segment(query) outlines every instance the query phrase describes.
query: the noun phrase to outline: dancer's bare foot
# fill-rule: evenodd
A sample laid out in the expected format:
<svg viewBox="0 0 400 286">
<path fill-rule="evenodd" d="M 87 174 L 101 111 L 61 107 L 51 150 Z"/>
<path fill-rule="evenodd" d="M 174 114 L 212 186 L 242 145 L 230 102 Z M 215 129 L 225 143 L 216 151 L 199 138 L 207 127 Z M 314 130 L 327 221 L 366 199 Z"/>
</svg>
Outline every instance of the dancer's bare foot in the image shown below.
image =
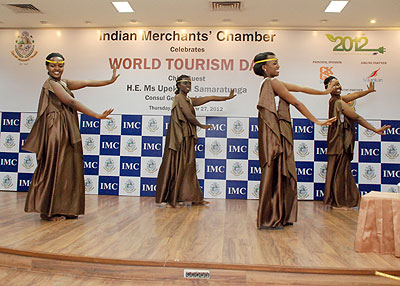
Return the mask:
<svg viewBox="0 0 400 286">
<path fill-rule="evenodd" d="M 57 216 L 52 216 L 50 217 L 44 214 L 41 214 L 40 217 L 42 220 L 51 221 L 61 221 L 66 219 L 66 217 L 65 216 L 61 216 L 55 215 Z"/>
</svg>

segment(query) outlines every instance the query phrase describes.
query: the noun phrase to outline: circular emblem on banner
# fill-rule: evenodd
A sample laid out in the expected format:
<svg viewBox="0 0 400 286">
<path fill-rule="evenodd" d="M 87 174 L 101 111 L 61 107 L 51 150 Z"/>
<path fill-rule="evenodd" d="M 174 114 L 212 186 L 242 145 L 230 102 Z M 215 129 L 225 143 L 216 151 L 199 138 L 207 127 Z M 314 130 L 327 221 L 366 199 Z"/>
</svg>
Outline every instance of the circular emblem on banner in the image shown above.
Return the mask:
<svg viewBox="0 0 400 286">
<path fill-rule="evenodd" d="M 302 185 L 300 185 L 298 189 L 298 195 L 299 199 L 305 199 L 309 197 L 308 188 L 306 186 Z"/>
<path fill-rule="evenodd" d="M 236 120 L 233 124 L 233 126 L 231 130 L 232 130 L 232 132 L 238 135 L 242 134 L 244 132 L 244 128 L 243 124 L 240 120 Z"/>
<path fill-rule="evenodd" d="M 393 193 L 399 193 L 399 189 L 398 191 L 395 187 L 390 187 L 388 190 L 388 192 Z"/>
<path fill-rule="evenodd" d="M 363 133 L 364 133 L 365 136 L 369 137 L 373 137 L 375 134 L 375 132 L 368 129 L 364 129 Z"/>
<path fill-rule="evenodd" d="M 104 167 L 103 167 L 107 172 L 111 172 L 115 170 L 115 164 L 113 159 L 111 158 L 107 158 L 105 162 L 104 163 Z"/>
<path fill-rule="evenodd" d="M 259 183 L 257 184 L 253 187 L 253 189 L 251 193 L 254 197 L 259 198 L 259 191 L 260 185 Z"/>
<path fill-rule="evenodd" d="M 7 136 L 6 137 L 4 142 L 4 146 L 9 149 L 13 148 L 16 145 L 14 137 L 10 134 Z"/>
<path fill-rule="evenodd" d="M 392 160 L 398 157 L 399 155 L 397 147 L 394 145 L 392 144 L 387 147 L 387 151 L 385 155 L 390 159 L 392 159 Z"/>
<path fill-rule="evenodd" d="M 136 187 L 134 181 L 130 179 L 129 179 L 125 182 L 124 187 L 124 191 L 127 193 L 132 193 L 136 191 Z"/>
<path fill-rule="evenodd" d="M 24 124 L 28 129 L 32 129 L 33 126 L 35 121 L 35 117 L 33 115 L 29 115 L 26 119 Z"/>
<path fill-rule="evenodd" d="M 117 126 L 116 122 L 114 118 L 109 118 L 111 119 L 106 120 L 105 124 L 105 128 L 109 131 L 112 131 L 116 129 L 117 127 Z"/>
<path fill-rule="evenodd" d="M 34 40 L 32 35 L 30 35 L 28 31 L 23 31 L 22 34 L 18 36 L 15 42 L 14 50 L 11 52 L 14 57 L 23 62 L 28 61 L 32 58 L 37 55 L 38 52 L 36 51 L 35 50 Z"/>
<path fill-rule="evenodd" d="M 91 137 L 87 137 L 84 142 L 84 149 L 88 151 L 90 151 L 94 150 L 96 146 L 95 145 L 94 139 Z"/>
<path fill-rule="evenodd" d="M 305 157 L 309 155 L 310 154 L 308 146 L 304 143 L 300 143 L 297 149 L 297 154 L 302 157 Z"/>
<path fill-rule="evenodd" d="M 34 161 L 32 156 L 30 155 L 28 155 L 23 158 L 23 162 L 22 165 L 27 169 L 31 169 L 34 165 Z"/>
<path fill-rule="evenodd" d="M 129 138 L 126 143 L 125 148 L 128 152 L 135 152 L 133 151 L 137 150 L 137 145 L 136 140 L 132 139 L 134 138 Z"/>
<path fill-rule="evenodd" d="M 319 174 L 319 176 L 324 179 L 326 178 L 327 170 L 327 166 L 328 165 L 324 164 L 320 167 Z"/>
<path fill-rule="evenodd" d="M 216 197 L 222 194 L 221 189 L 219 184 L 215 182 L 213 182 L 210 186 L 210 192 L 209 190 L 210 195 L 214 196 L 215 197 Z"/>
<path fill-rule="evenodd" d="M 89 193 L 93 191 L 94 189 L 94 184 L 92 179 L 90 178 L 85 178 L 85 192 Z"/>
<path fill-rule="evenodd" d="M 213 141 L 210 146 L 210 152 L 215 155 L 217 155 L 221 153 L 222 152 L 222 148 L 221 144 L 217 141 Z"/>
<path fill-rule="evenodd" d="M 258 141 L 254 146 L 253 150 L 252 151 L 255 155 L 259 156 L 259 148 Z"/>
<path fill-rule="evenodd" d="M 159 129 L 158 124 L 156 119 L 152 118 L 148 121 L 146 129 L 147 128 L 150 132 L 154 132 L 158 130 Z"/>
<path fill-rule="evenodd" d="M 376 176 L 375 168 L 373 166 L 369 165 L 365 168 L 363 176 L 367 179 L 370 180 L 374 179 Z"/>
<path fill-rule="evenodd" d="M 152 159 L 151 159 L 147 162 L 146 167 L 147 172 L 152 173 L 158 172 L 156 171 L 158 170 L 156 162 Z"/>
<path fill-rule="evenodd" d="M 325 125 L 324 126 L 320 126 L 319 131 L 319 133 L 325 137 L 327 136 L 328 132 L 329 126 Z"/>
<path fill-rule="evenodd" d="M 243 174 L 244 173 L 243 168 L 241 163 L 236 161 L 232 166 L 231 173 L 236 176 L 239 176 Z"/>
<path fill-rule="evenodd" d="M 7 189 L 11 188 L 13 185 L 12 177 L 9 175 L 5 175 L 2 180 L 2 186 Z"/>
</svg>

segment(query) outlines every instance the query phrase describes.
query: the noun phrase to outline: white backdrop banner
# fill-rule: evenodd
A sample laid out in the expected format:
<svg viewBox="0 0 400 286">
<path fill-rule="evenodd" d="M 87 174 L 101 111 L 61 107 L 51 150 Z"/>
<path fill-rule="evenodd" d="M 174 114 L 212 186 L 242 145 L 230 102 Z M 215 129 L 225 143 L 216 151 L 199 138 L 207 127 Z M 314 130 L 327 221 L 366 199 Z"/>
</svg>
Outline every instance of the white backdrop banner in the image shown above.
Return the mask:
<svg viewBox="0 0 400 286">
<path fill-rule="evenodd" d="M 64 79 L 106 79 L 111 77 L 113 64 L 122 76 L 112 85 L 100 88 L 87 88 L 73 92 L 76 97 L 97 112 L 112 107 L 116 108 L 112 120 L 99 122 L 82 115 L 80 120 L 85 159 L 85 176 L 88 193 L 135 195 L 154 195 L 156 177 L 161 158 L 165 133 L 168 124 L 176 78 L 183 73 L 192 77 L 192 96 L 218 95 L 227 96 L 233 87 L 238 95 L 233 101 L 213 102 L 197 108 L 198 120 L 214 125 L 213 129 L 200 132 L 200 139 L 196 149 L 198 160 L 198 176 L 206 197 L 231 198 L 256 198 L 258 193 L 259 168 L 257 158 L 257 103 L 261 78 L 252 73 L 252 60 L 257 53 L 271 51 L 276 54 L 280 65 L 280 80 L 323 90 L 323 79 L 333 74 L 342 84 L 343 94 L 366 89 L 368 82 L 375 82 L 376 92 L 358 100 L 355 105 L 356 111 L 376 126 L 392 124 L 387 136 L 376 136 L 361 128 L 357 130 L 356 158 L 353 162 L 353 173 L 362 192 L 373 190 L 395 190 L 391 186 L 400 182 L 399 154 L 400 128 L 398 95 L 396 89 L 398 64 L 400 60 L 400 31 L 310 31 L 250 29 L 164 28 L 142 29 L 117 28 L 113 29 L 64 29 L 0 30 L 0 79 L 1 97 L 0 189 L 26 191 L 35 165 L 35 159 L 20 149 L 33 123 L 42 84 L 46 80 L 45 57 L 52 52 L 60 52 L 66 59 Z M 292 108 L 292 112 L 299 183 L 299 199 L 322 199 L 326 164 L 326 130 L 317 128 Z M 320 119 L 327 118 L 329 95 L 306 95 L 294 94 Z"/>
</svg>

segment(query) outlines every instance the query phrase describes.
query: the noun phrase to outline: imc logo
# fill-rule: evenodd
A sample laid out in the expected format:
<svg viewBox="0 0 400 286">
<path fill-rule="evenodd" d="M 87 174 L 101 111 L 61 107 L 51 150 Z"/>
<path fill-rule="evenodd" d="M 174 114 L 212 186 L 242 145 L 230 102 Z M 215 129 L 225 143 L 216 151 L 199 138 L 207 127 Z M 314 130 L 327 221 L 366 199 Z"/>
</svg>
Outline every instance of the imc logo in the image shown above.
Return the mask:
<svg viewBox="0 0 400 286">
<path fill-rule="evenodd" d="M 382 184 L 398 184 L 400 181 L 400 169 L 398 164 L 382 164 L 381 167 L 381 176 Z"/>
<path fill-rule="evenodd" d="M 102 195 L 119 195 L 119 177 L 113 176 L 100 176 L 99 179 L 99 194 Z"/>
<path fill-rule="evenodd" d="M 154 136 L 143 136 L 142 139 L 142 156 L 161 157 L 162 155 L 162 137 Z"/>
<path fill-rule="evenodd" d="M 20 132 L 20 126 L 21 114 L 16 112 L 4 112 L 2 113 L 1 126 L 1 132 Z"/>
<path fill-rule="evenodd" d="M 385 132 L 386 135 L 382 136 L 381 135 L 381 140 L 384 141 L 400 142 L 400 121 L 398 120 L 382 120 L 381 125 L 391 125 L 391 128 L 387 129 Z"/>
<path fill-rule="evenodd" d="M 27 192 L 30 186 L 33 174 L 27 173 L 19 173 L 18 176 L 18 180 L 17 191 L 20 191 Z"/>
<path fill-rule="evenodd" d="M 261 173 L 262 171 L 258 160 L 249 160 L 248 163 L 248 179 L 254 181 L 260 181 L 261 179 Z"/>
<path fill-rule="evenodd" d="M 80 125 L 80 129 L 82 134 L 100 134 L 100 120 L 89 116 L 84 114 L 81 114 Z"/>
<path fill-rule="evenodd" d="M 18 172 L 18 153 L 11 153 L 1 152 L 0 155 L 0 172 Z"/>
<path fill-rule="evenodd" d="M 310 121 L 307 119 L 293 119 L 293 133 L 294 139 L 313 140 L 314 138 L 314 124 Z"/>
<path fill-rule="evenodd" d="M 380 163 L 381 157 L 381 143 L 379 142 L 359 142 L 359 162 L 365 162 Z"/>
<path fill-rule="evenodd" d="M 198 141 L 195 146 L 196 158 L 205 158 L 205 138 L 198 138 Z"/>
<path fill-rule="evenodd" d="M 121 130 L 121 134 L 124 135 L 142 135 L 142 116 L 140 115 L 122 115 Z"/>
<path fill-rule="evenodd" d="M 326 161 L 328 160 L 327 151 L 327 142 L 325 141 L 315 141 L 314 144 L 314 157 L 315 161 Z"/>
<path fill-rule="evenodd" d="M 206 120 L 206 124 L 210 124 L 214 127 L 206 130 L 206 136 L 209 137 L 214 137 L 225 138 L 227 135 L 227 118 L 225 117 L 207 117 Z"/>
<path fill-rule="evenodd" d="M 98 175 L 99 173 L 99 156 L 93 155 L 84 155 L 84 174 L 87 175 Z"/>
<path fill-rule="evenodd" d="M 170 121 L 171 116 L 164 116 L 163 121 L 163 136 L 166 136 L 168 129 Z"/>
<path fill-rule="evenodd" d="M 323 183 L 315 183 L 314 186 L 314 200 L 318 201 L 322 201 L 324 198 L 324 190 L 325 184 Z"/>
<path fill-rule="evenodd" d="M 228 139 L 227 142 L 227 158 L 230 159 L 247 159 L 248 157 L 248 139 Z"/>
<path fill-rule="evenodd" d="M 140 177 L 140 165 L 141 161 L 140 157 L 129 157 L 121 156 L 120 159 L 120 174 L 121 176 Z"/>
<path fill-rule="evenodd" d="M 118 135 L 100 135 L 100 155 L 116 155 L 116 156 L 120 155 L 120 136 Z"/>
<path fill-rule="evenodd" d="M 143 196 L 154 197 L 156 193 L 157 178 L 143 178 L 142 177 L 141 182 L 140 196 Z"/>
<path fill-rule="evenodd" d="M 208 179 L 225 179 L 226 177 L 226 160 L 220 159 L 206 159 L 205 162 L 205 178 Z"/>
<path fill-rule="evenodd" d="M 249 118 L 249 138 L 258 138 L 258 118 Z"/>
<path fill-rule="evenodd" d="M 226 196 L 227 199 L 247 199 L 247 181 L 227 181 L 226 183 L 226 187 L 227 191 Z"/>
<path fill-rule="evenodd" d="M 300 182 L 313 182 L 314 178 L 314 166 L 313 162 L 296 162 L 296 170 L 299 183 Z"/>
</svg>

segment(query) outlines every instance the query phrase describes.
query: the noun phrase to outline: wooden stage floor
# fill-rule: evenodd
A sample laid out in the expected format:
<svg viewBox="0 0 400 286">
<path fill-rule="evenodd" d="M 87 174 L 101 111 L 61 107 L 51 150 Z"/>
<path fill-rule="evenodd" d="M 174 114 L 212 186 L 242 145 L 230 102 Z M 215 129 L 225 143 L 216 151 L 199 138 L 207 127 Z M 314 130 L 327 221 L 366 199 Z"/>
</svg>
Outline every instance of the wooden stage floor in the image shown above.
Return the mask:
<svg viewBox="0 0 400 286">
<path fill-rule="evenodd" d="M 372 278 L 375 270 L 400 275 L 400 259 L 390 255 L 380 255 L 373 253 L 357 253 L 353 250 L 358 214 L 357 210 L 343 211 L 327 209 L 321 202 L 299 201 L 298 223 L 280 230 L 258 230 L 256 226 L 256 213 L 258 201 L 252 200 L 210 200 L 210 205 L 175 208 L 160 207 L 154 203 L 154 198 L 86 195 L 86 214 L 78 219 L 55 222 L 41 221 L 37 213 L 27 213 L 23 212 L 26 193 L 0 192 L 0 266 L 32 270 L 35 262 L 42 261 L 43 268 L 36 271 L 56 271 L 55 264 L 62 262 L 63 271 L 74 271 L 87 262 L 86 273 L 77 275 L 90 275 L 103 272 L 102 277 L 116 277 L 133 278 L 122 268 L 131 266 L 149 273 L 155 267 L 181 270 L 186 268 L 207 269 L 218 271 L 260 272 L 281 274 L 328 275 L 352 275 Z M 383 283 L 369 285 L 396 285 L 394 280 L 382 278 Z M 247 276 L 247 285 L 251 285 Z M 222 281 L 214 285 L 223 285 Z M 232 282 L 226 285 L 237 285 Z M 99 269 L 93 270 L 97 264 Z"/>
</svg>

